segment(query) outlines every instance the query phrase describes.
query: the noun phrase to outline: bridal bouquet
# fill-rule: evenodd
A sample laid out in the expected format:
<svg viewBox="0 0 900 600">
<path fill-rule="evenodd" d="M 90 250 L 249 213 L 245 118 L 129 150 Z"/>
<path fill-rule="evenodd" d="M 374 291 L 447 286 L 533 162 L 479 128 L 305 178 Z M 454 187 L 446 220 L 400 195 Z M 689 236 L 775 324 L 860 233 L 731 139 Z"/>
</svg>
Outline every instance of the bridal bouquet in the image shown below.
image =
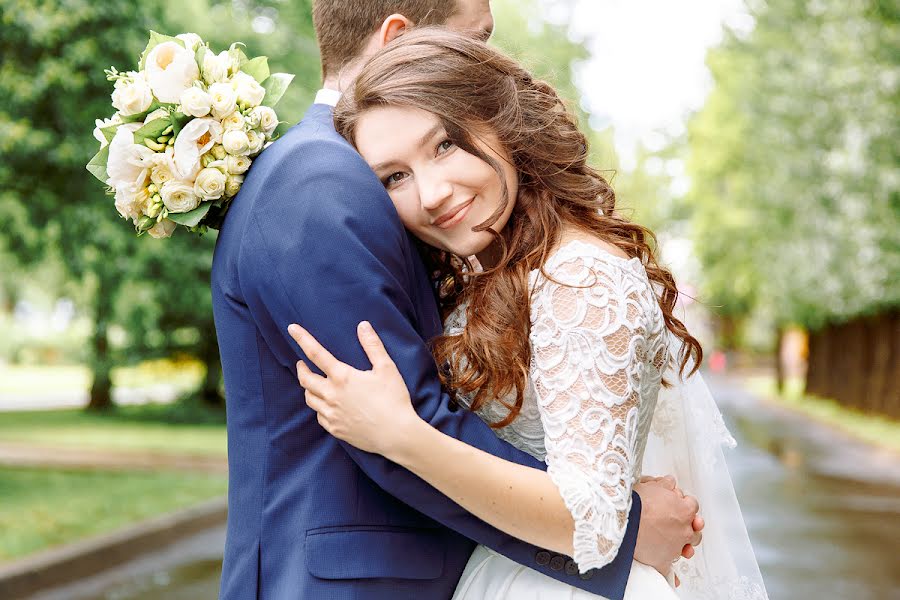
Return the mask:
<svg viewBox="0 0 900 600">
<path fill-rule="evenodd" d="M 115 207 L 123 218 L 130 219 L 139 235 L 147 233 L 156 238 L 170 237 L 179 224 L 201 234 L 220 225 L 254 158 L 273 140 L 273 133 L 279 122 L 273 106 L 279 101 L 294 75 L 269 72 L 267 57 L 248 58 L 237 43 L 217 54 L 196 34 L 188 33 L 170 37 L 151 31 L 149 43 L 141 56 L 137 71 L 118 72 L 114 67 L 104 72 L 113 83 L 112 106 L 117 110 L 109 119 L 97 120 L 94 135 L 102 147 L 86 166 L 89 172 L 109 186 L 108 193 L 115 196 Z"/>
</svg>

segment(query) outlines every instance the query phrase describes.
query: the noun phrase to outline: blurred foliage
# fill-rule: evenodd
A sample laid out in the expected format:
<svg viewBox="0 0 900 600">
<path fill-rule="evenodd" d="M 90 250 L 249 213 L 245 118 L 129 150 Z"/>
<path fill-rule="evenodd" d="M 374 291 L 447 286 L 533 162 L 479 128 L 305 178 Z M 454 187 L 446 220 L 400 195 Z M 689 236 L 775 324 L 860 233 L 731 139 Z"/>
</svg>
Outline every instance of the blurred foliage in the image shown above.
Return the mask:
<svg viewBox="0 0 900 600">
<path fill-rule="evenodd" d="M 776 327 L 793 322 L 812 329 L 900 304 L 900 169 L 900 121 L 898 117 L 900 78 L 900 16 L 895 3 L 874 1 L 846 2 L 839 0 L 772 0 L 747 3 L 756 25 L 750 33 L 727 31 L 723 44 L 707 56 L 716 86 L 702 109 L 689 125 L 689 175 L 693 184 L 687 199 L 693 211 L 693 234 L 705 274 L 706 296 L 726 317 L 767 321 Z"/>
</svg>

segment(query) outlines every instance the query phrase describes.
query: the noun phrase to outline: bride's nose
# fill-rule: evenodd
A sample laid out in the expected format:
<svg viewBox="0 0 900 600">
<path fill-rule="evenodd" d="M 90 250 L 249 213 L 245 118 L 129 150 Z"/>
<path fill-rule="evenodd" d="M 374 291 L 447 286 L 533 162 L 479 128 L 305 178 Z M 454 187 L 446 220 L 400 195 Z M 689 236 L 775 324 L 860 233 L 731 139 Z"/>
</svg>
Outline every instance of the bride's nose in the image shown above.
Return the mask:
<svg viewBox="0 0 900 600">
<path fill-rule="evenodd" d="M 431 211 L 438 208 L 453 196 L 453 187 L 449 180 L 443 177 L 432 175 L 419 178 L 418 183 L 420 202 L 421 206 L 424 210 Z"/>
</svg>

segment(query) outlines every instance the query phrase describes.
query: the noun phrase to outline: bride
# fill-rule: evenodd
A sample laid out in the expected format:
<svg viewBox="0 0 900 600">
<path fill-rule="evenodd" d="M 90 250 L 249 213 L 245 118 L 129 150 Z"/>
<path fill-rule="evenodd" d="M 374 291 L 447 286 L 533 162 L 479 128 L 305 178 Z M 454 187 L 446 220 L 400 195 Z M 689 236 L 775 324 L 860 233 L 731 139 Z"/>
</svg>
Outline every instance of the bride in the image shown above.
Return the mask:
<svg viewBox="0 0 900 600">
<path fill-rule="evenodd" d="M 767 598 L 721 456 L 720 446 L 731 439 L 697 372 L 702 356 L 700 345 L 673 313 L 678 293 L 672 274 L 656 261 L 651 232 L 617 213 L 613 190 L 599 173 L 587 165 L 587 142 L 556 92 L 501 53 L 480 42 L 442 30 L 422 29 L 406 34 L 372 58 L 335 110 L 336 129 L 357 148 L 386 188 L 405 227 L 418 239 L 445 316 L 445 333 L 431 343 L 445 386 L 456 393 L 457 402 L 492 424 L 498 436 L 548 463 L 547 473 L 519 466 L 479 451 L 429 426 L 414 412 L 406 386 L 371 325 L 362 322 L 357 333 L 374 369 L 360 372 L 336 360 L 297 324 L 289 330 L 324 378 L 299 361 L 298 378 L 321 425 L 338 438 L 403 465 L 480 518 L 514 536 L 567 556 L 558 566 L 586 577 L 615 558 L 627 525 L 632 487 L 645 472 L 645 450 L 657 473 L 673 472 L 683 488 L 698 496 L 706 519 L 705 540 L 690 565 L 633 565 L 626 592 L 627 599 L 728 598 L 757 600 Z M 471 557 L 453 597 L 459 599 L 509 599 L 597 598 L 478 546 Z M 684 583 L 678 593 L 673 589 L 676 571 Z"/>
</svg>

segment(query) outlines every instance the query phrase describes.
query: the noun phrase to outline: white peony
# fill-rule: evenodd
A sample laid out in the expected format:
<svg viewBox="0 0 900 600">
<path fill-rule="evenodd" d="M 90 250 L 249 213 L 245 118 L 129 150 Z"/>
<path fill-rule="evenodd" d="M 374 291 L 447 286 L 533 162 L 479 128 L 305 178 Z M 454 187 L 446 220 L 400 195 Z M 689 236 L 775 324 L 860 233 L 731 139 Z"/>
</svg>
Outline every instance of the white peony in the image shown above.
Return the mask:
<svg viewBox="0 0 900 600">
<path fill-rule="evenodd" d="M 215 118 L 221 119 L 227 116 L 236 109 L 237 97 L 235 91 L 229 83 L 214 83 L 209 88 L 209 93 L 211 97 L 211 103 L 212 113 Z"/>
<path fill-rule="evenodd" d="M 109 144 L 104 134 L 100 129 L 115 125 L 120 125 L 122 122 L 121 118 L 117 112 L 110 118 L 101 120 L 96 118 L 95 123 L 96 126 L 93 132 L 94 137 L 101 143 L 101 149 Z"/>
<path fill-rule="evenodd" d="M 212 100 L 211 95 L 196 87 L 190 87 L 182 93 L 180 98 L 181 108 L 181 112 L 188 116 L 197 117 L 203 117 L 209 114 L 211 110 Z"/>
<path fill-rule="evenodd" d="M 229 175 L 226 177 L 225 190 L 225 195 L 228 197 L 232 197 L 238 194 L 240 188 L 243 183 L 244 179 L 244 175 Z"/>
<path fill-rule="evenodd" d="M 126 184 L 116 188 L 115 199 L 115 206 L 122 217 L 131 219 L 133 223 L 142 215 L 142 211 L 149 198 L 149 194 L 146 187 Z"/>
<path fill-rule="evenodd" d="M 225 191 L 226 176 L 222 171 L 216 168 L 204 168 L 198 175 L 194 183 L 193 190 L 196 195 L 203 200 L 214 200 L 222 197 Z"/>
<path fill-rule="evenodd" d="M 250 142 L 247 133 L 239 130 L 232 130 L 224 133 L 222 139 L 222 143 L 227 153 L 234 155 L 248 155 L 250 152 Z"/>
<path fill-rule="evenodd" d="M 146 231 L 150 236 L 157 239 L 168 238 L 173 234 L 178 224 L 168 219 L 164 219 Z"/>
<path fill-rule="evenodd" d="M 112 96 L 112 104 L 122 116 L 129 116 L 146 111 L 153 102 L 153 94 L 146 80 L 138 73 L 131 72 L 132 77 L 128 79 L 120 79 L 116 81 Z"/>
<path fill-rule="evenodd" d="M 259 127 L 265 134 L 271 134 L 279 124 L 276 112 L 272 108 L 265 106 L 258 106 L 252 110 L 251 114 L 252 120 L 250 121 L 258 123 L 253 128 Z"/>
<path fill-rule="evenodd" d="M 198 207 L 200 203 L 200 199 L 195 195 L 192 184 L 182 181 L 169 181 L 160 188 L 160 193 L 164 205 L 170 213 L 183 213 L 188 212 Z"/>
<path fill-rule="evenodd" d="M 176 42 L 170 41 L 161 43 L 153 48 L 147 56 L 145 68 L 146 75 L 153 93 L 161 102 L 170 103 L 177 103 L 182 93 L 193 85 L 195 81 L 199 79 L 200 73 L 192 51 L 186 49 Z"/>
<path fill-rule="evenodd" d="M 197 118 L 192 120 L 181 130 L 174 143 L 174 162 L 181 179 L 192 180 L 200 168 L 200 157 L 217 143 L 222 142 L 222 126 L 217 120 L 210 118 Z"/>
<path fill-rule="evenodd" d="M 203 79 L 208 84 L 226 81 L 232 66 L 232 60 L 227 51 L 221 51 L 218 55 L 207 49 L 203 56 L 202 67 Z"/>
<path fill-rule="evenodd" d="M 249 152 L 250 155 L 256 155 L 261 151 L 265 142 L 265 136 L 262 134 L 254 130 L 250 130 L 246 132 L 248 140 Z"/>
<path fill-rule="evenodd" d="M 195 51 L 202 42 L 201 38 L 198 34 L 189 32 L 177 35 L 176 38 L 181 40 L 185 43 L 185 47 L 191 51 Z"/>
<path fill-rule="evenodd" d="M 226 131 L 233 130 L 243 130 L 245 125 L 245 119 L 239 111 L 235 110 L 221 121 L 223 126 Z"/>
<path fill-rule="evenodd" d="M 266 91 L 252 76 L 242 72 L 238 72 L 234 76 L 231 81 L 237 95 L 237 102 L 243 105 L 256 107 L 260 105 L 265 95 Z"/>
<path fill-rule="evenodd" d="M 144 185 L 151 165 L 150 160 L 155 153 L 144 145 L 135 144 L 133 132 L 141 127 L 142 123 L 128 123 L 120 126 L 109 146 L 109 156 L 107 162 L 108 185 L 117 189 L 123 186 L 131 186 L 140 187 Z"/>
<path fill-rule="evenodd" d="M 151 158 L 150 179 L 153 183 L 159 186 L 178 178 L 180 174 L 177 169 L 174 162 L 174 150 L 170 145 L 163 153 L 157 153 Z"/>
<path fill-rule="evenodd" d="M 225 166 L 229 174 L 236 175 L 240 175 L 246 172 L 249 168 L 252 162 L 250 158 L 246 156 L 241 156 L 229 155 L 225 157 Z"/>
</svg>

